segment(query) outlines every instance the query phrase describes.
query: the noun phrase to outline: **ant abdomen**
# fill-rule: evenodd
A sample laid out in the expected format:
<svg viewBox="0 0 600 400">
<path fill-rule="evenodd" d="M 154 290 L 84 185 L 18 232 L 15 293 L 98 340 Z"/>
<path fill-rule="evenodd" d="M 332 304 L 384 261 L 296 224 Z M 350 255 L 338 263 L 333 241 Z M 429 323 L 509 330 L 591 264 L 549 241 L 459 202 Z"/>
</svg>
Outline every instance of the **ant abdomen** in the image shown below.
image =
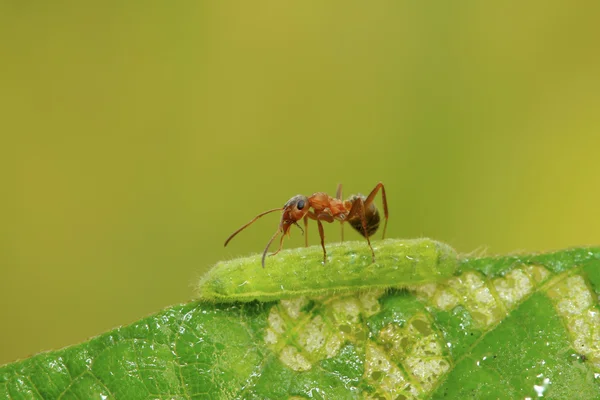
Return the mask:
<svg viewBox="0 0 600 400">
<path fill-rule="evenodd" d="M 362 225 L 361 219 L 359 215 L 349 219 L 347 221 L 355 230 L 359 232 L 362 236 L 368 237 L 372 236 L 378 229 L 380 221 L 380 216 L 377 208 L 372 201 L 365 209 L 365 213 L 366 225 L 367 236 L 365 235 Z M 359 198 L 362 198 L 363 202 L 367 199 L 364 195 L 352 195 L 348 200 L 353 203 Z"/>
</svg>

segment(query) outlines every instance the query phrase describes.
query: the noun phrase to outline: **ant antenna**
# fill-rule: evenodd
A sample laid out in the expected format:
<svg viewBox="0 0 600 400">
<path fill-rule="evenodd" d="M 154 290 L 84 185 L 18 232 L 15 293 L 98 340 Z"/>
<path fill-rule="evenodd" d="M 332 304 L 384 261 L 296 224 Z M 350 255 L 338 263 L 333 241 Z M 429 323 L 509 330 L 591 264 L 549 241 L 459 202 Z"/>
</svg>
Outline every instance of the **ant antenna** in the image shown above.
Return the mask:
<svg viewBox="0 0 600 400">
<path fill-rule="evenodd" d="M 265 259 L 270 246 L 274 240 L 278 235 L 281 231 L 279 228 L 271 238 L 268 243 L 263 253 L 262 258 L 262 266 L 264 269 L 265 265 Z M 280 250 L 281 248 L 281 242 L 280 244 Z M 283 241 L 283 237 L 282 235 L 282 239 Z"/>
<path fill-rule="evenodd" d="M 227 245 L 236 235 L 254 222 L 261 217 L 265 215 L 275 211 L 280 211 L 284 209 L 282 208 L 275 208 L 277 209 L 272 209 L 262 213 L 253 218 L 252 220 L 244 225 L 238 229 L 228 237 L 224 244 L 224 246 L 228 246 Z M 274 236 L 272 240 L 271 238 L 271 242 L 274 238 Z"/>
</svg>

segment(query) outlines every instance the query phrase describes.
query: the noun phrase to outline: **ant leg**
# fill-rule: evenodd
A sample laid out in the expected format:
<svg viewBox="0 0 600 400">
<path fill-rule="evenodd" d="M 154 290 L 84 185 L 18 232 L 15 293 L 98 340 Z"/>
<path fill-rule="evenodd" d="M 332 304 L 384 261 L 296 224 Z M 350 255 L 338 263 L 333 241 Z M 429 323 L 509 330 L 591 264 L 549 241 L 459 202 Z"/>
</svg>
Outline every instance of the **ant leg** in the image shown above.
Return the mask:
<svg viewBox="0 0 600 400">
<path fill-rule="evenodd" d="M 324 212 L 317 215 L 313 212 L 309 212 L 305 215 L 309 218 L 317 221 L 321 244 L 323 250 L 324 256 L 324 264 L 327 259 L 327 255 L 324 243 L 324 230 L 323 226 L 322 221 L 331 222 L 335 221 L 331 214 Z"/>
<path fill-rule="evenodd" d="M 339 183 L 336 192 L 336 199 L 341 200 L 342 200 L 342 185 L 343 184 Z M 341 233 L 341 240 L 343 243 L 344 239 L 344 228 L 343 221 L 340 221 Z"/>
<path fill-rule="evenodd" d="M 361 197 L 357 197 L 354 202 L 348 216 L 348 219 L 353 218 L 357 213 L 360 218 L 365 238 L 367 239 L 368 245 L 371 251 L 372 255 L 373 263 L 375 262 L 375 256 L 374 251 L 371 245 L 369 237 L 367 231 L 367 225 L 365 213 L 365 204 Z"/>
<path fill-rule="evenodd" d="M 364 206 L 367 207 L 372 203 L 380 188 L 382 192 L 382 201 L 384 210 L 384 214 L 385 220 L 382 238 L 384 240 L 387 227 L 388 217 L 388 209 L 386 195 L 384 186 L 380 181 L 367 197 L 364 202 Z"/>
<path fill-rule="evenodd" d="M 324 256 L 323 262 L 326 263 L 327 257 L 327 255 L 324 243 L 324 229 L 322 223 L 320 219 L 317 219 L 317 222 L 320 236 L 321 244 L 323 250 Z"/>
<path fill-rule="evenodd" d="M 305 247 L 308 247 L 308 215 L 305 215 L 303 219 L 304 223 L 305 237 Z"/>
<path fill-rule="evenodd" d="M 301 233 L 304 237 L 305 231 L 305 229 L 300 226 L 297 222 L 293 222 L 294 225 L 298 227 L 301 231 Z"/>
</svg>

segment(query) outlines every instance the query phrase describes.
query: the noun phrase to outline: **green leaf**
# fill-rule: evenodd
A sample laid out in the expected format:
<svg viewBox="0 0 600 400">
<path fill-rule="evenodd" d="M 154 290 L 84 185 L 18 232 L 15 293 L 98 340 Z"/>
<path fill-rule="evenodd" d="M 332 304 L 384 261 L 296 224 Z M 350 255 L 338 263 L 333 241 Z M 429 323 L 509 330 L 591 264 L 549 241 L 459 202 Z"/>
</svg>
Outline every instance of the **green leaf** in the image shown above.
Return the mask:
<svg viewBox="0 0 600 400">
<path fill-rule="evenodd" d="M 248 273 L 243 279 L 252 294 L 255 287 L 268 288 L 270 302 L 254 301 L 243 295 L 244 303 L 226 297 L 239 291 L 226 285 L 224 302 L 200 300 L 177 306 L 79 344 L 0 367 L 0 399 L 90 399 L 94 398 L 137 399 L 226 399 L 231 398 L 254 399 L 320 398 L 324 399 L 485 398 L 600 398 L 600 317 L 596 290 L 600 282 L 600 248 L 581 248 L 549 254 L 478 258 L 464 257 L 454 263 L 451 249 L 434 241 L 374 241 L 377 264 L 386 272 L 395 265 L 401 270 L 410 264 L 433 274 L 429 279 L 385 278 L 394 289 L 383 289 L 376 276 L 361 275 L 362 268 L 351 263 L 371 255 L 364 242 L 327 246 L 331 262 L 318 268 L 347 268 L 344 284 L 334 281 L 315 292 L 303 292 L 302 284 L 291 289 L 285 275 L 296 276 L 319 254 L 320 248 L 296 249 L 269 259 L 263 271 L 257 258 L 241 259 L 219 265 L 231 274 Z M 212 278 L 235 283 L 238 277 L 214 270 L 203 282 L 203 291 L 216 285 Z M 280 290 L 260 278 L 260 273 L 277 275 L 285 284 Z M 366 262 L 370 275 L 376 275 L 378 267 Z M 314 270 L 320 278 L 334 272 Z M 348 282 L 354 282 L 355 290 L 350 289 Z"/>
</svg>

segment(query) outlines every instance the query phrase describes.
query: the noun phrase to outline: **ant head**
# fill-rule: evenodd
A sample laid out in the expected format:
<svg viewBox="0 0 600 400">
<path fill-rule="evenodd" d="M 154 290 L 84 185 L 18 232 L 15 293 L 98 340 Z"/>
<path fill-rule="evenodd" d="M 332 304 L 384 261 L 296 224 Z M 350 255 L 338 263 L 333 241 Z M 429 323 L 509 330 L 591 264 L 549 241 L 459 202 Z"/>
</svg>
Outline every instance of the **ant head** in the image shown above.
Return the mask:
<svg viewBox="0 0 600 400">
<path fill-rule="evenodd" d="M 281 220 L 280 224 L 280 228 L 284 235 L 289 232 L 291 225 L 295 224 L 305 216 L 308 212 L 310 208 L 309 200 L 306 196 L 300 195 L 296 195 L 286 202 L 284 206 Z"/>
</svg>

